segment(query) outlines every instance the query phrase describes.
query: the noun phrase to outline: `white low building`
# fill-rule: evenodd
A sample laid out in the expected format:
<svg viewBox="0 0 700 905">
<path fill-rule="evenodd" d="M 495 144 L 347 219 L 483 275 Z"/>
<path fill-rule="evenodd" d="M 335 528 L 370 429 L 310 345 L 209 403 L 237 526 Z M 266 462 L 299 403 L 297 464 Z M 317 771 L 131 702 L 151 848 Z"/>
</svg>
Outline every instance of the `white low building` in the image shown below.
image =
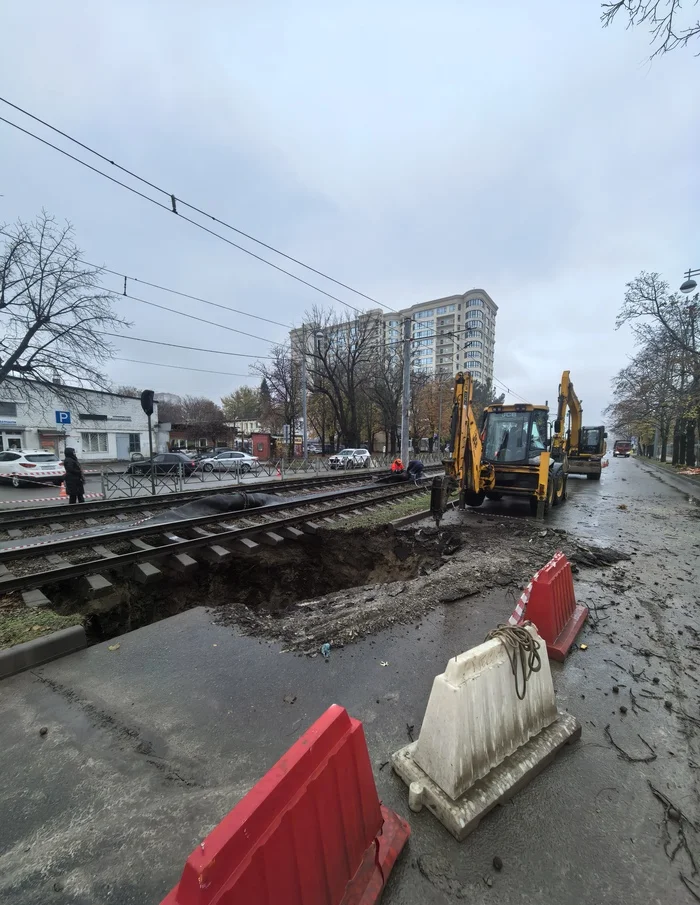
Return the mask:
<svg viewBox="0 0 700 905">
<path fill-rule="evenodd" d="M 149 454 L 148 422 L 138 397 L 58 385 L 54 389 L 35 382 L 9 378 L 0 385 L 0 451 L 11 449 L 45 449 L 53 451 L 62 457 L 66 446 L 73 447 L 79 459 L 85 461 L 129 460 L 134 453 Z M 154 452 L 165 448 L 165 441 L 157 430 L 157 403 L 152 418 Z"/>
</svg>

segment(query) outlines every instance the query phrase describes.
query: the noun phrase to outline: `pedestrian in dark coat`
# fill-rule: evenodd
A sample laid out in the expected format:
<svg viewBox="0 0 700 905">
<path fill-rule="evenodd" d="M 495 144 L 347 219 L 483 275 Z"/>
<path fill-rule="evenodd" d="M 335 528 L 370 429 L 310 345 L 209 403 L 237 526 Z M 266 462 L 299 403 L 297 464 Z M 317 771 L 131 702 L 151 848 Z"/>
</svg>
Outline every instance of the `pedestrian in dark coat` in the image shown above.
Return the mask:
<svg viewBox="0 0 700 905">
<path fill-rule="evenodd" d="M 66 471 L 65 483 L 66 491 L 69 496 L 69 504 L 84 503 L 84 480 L 83 473 L 75 452 L 74 448 L 67 447 L 65 450 L 64 466 Z"/>
</svg>

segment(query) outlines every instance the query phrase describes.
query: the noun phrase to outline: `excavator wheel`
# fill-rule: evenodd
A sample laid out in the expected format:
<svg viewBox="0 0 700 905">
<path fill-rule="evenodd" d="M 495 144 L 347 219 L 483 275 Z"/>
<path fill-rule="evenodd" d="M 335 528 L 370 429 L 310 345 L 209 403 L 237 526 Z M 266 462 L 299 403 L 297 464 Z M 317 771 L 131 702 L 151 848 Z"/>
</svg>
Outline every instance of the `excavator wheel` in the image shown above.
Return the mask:
<svg viewBox="0 0 700 905">
<path fill-rule="evenodd" d="M 484 491 L 480 492 L 466 492 L 465 495 L 464 500 L 466 504 L 471 507 L 477 507 L 481 506 L 484 500 L 485 496 Z"/>
<path fill-rule="evenodd" d="M 566 477 L 563 471 L 560 470 L 554 474 L 550 482 L 553 486 L 552 499 L 552 505 L 556 506 L 566 501 Z"/>
</svg>

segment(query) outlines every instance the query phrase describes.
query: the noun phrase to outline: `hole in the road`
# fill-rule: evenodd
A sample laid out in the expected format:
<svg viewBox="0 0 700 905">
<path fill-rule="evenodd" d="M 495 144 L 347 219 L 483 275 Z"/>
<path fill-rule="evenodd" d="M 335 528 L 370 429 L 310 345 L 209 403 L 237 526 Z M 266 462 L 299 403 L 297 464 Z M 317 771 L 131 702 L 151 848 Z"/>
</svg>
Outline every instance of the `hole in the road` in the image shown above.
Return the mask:
<svg viewBox="0 0 700 905">
<path fill-rule="evenodd" d="M 629 557 L 609 548 L 585 544 L 560 529 L 546 528 L 526 520 L 466 516 L 437 530 L 429 525 L 395 532 L 386 526 L 326 530 L 272 547 L 260 545 L 254 553 L 232 554 L 229 559 L 215 566 L 203 562 L 192 577 L 172 576 L 156 558 L 154 562 L 163 572 L 153 584 L 140 584 L 126 576 L 109 575 L 115 587 L 106 597 L 76 604 L 76 589 L 62 583 L 44 590 L 59 614 L 82 614 L 91 642 L 117 636 L 200 605 L 212 608 L 214 619 L 269 638 L 283 638 L 293 648 L 316 636 L 354 638 L 403 621 L 412 621 L 439 603 L 452 604 L 494 587 L 506 589 L 513 601 L 528 578 L 561 548 L 578 566 L 602 566 Z"/>
<path fill-rule="evenodd" d="M 214 568 L 203 563 L 190 581 L 165 574 L 153 585 L 142 586 L 133 581 L 125 582 L 110 595 L 77 608 L 71 601 L 70 593 L 64 584 L 46 591 L 60 612 L 84 611 L 86 629 L 92 641 L 104 640 L 198 606 L 219 607 L 234 604 L 253 611 L 277 614 L 301 601 L 368 584 L 381 584 L 411 579 L 440 565 L 444 555 L 455 552 L 463 542 L 452 532 L 395 533 L 382 527 L 377 529 L 327 530 L 298 542 L 288 541 L 276 548 L 260 547 L 255 553 L 234 555 Z"/>
</svg>

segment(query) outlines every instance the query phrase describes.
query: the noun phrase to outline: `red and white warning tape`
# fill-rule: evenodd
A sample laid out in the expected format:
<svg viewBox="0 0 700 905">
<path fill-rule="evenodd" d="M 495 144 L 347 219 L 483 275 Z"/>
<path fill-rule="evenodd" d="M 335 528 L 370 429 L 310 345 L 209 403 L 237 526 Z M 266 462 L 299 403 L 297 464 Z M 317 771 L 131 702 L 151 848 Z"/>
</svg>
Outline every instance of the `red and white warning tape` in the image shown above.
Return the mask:
<svg viewBox="0 0 700 905">
<path fill-rule="evenodd" d="M 68 501 L 68 497 L 61 496 L 47 498 L 45 497 L 39 497 L 16 500 L 0 500 L 0 505 L 7 505 L 31 503 L 42 503 L 52 501 L 64 500 Z M 99 492 L 95 492 L 93 493 L 85 493 L 83 498 L 88 499 L 102 498 L 103 494 Z"/>
<path fill-rule="evenodd" d="M 514 626 L 519 624 L 524 617 L 525 612 L 532 590 L 534 581 L 538 577 L 539 573 L 537 571 L 522 593 L 511 616 L 509 618 L 508 623 Z"/>
</svg>

